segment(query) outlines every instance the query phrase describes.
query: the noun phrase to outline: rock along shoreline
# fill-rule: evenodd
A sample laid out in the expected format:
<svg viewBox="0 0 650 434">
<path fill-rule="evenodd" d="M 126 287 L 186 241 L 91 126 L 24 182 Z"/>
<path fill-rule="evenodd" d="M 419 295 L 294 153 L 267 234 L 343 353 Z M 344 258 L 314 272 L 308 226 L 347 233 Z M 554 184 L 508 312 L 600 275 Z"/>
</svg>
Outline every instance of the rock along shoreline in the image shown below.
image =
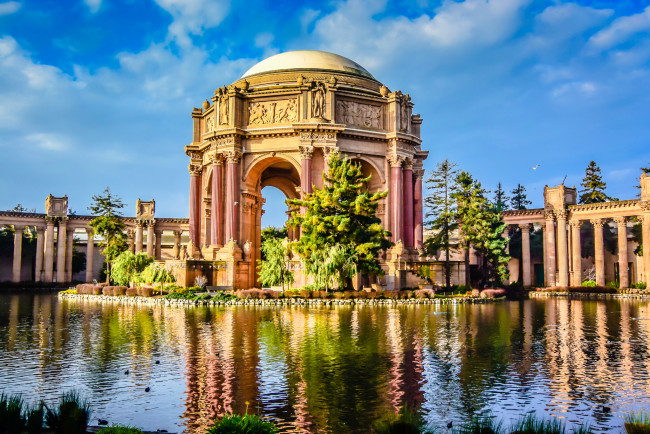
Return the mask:
<svg viewBox="0 0 650 434">
<path fill-rule="evenodd" d="M 297 306 L 305 307 L 316 306 L 352 306 L 356 305 L 371 306 L 414 305 L 426 304 L 430 305 L 443 304 L 485 304 L 503 301 L 506 298 L 485 298 L 465 297 L 422 299 L 357 299 L 351 300 L 286 298 L 288 299 L 244 299 L 224 301 L 214 300 L 195 300 L 169 299 L 135 296 L 117 296 L 59 293 L 58 298 L 63 299 L 85 301 L 92 301 L 134 305 L 155 305 L 185 307 L 190 306 Z"/>
<path fill-rule="evenodd" d="M 555 297 L 560 298 L 583 299 L 600 299 L 604 300 L 609 299 L 621 299 L 650 300 L 650 294 L 632 293 L 583 293 L 563 291 L 530 291 L 528 295 L 531 298 L 551 298 Z"/>
</svg>

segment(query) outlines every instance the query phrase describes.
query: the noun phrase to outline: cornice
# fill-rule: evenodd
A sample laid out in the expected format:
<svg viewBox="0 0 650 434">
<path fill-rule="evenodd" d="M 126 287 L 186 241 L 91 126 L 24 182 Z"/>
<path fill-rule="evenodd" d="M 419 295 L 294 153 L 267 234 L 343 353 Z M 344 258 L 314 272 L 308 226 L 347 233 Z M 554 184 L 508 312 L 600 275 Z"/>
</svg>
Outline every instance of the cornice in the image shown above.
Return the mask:
<svg viewBox="0 0 650 434">
<path fill-rule="evenodd" d="M 536 209 L 513 210 L 502 211 L 502 213 L 501 213 L 503 217 L 512 216 L 533 216 L 531 215 L 540 216 L 544 217 L 544 209 L 542 208 L 538 208 Z"/>
<path fill-rule="evenodd" d="M 591 204 L 575 205 L 571 205 L 568 207 L 569 211 L 575 212 L 584 211 L 601 210 L 616 209 L 633 208 L 639 206 L 641 201 L 638 199 L 634 199 L 630 200 L 616 201 L 597 203 Z"/>
</svg>

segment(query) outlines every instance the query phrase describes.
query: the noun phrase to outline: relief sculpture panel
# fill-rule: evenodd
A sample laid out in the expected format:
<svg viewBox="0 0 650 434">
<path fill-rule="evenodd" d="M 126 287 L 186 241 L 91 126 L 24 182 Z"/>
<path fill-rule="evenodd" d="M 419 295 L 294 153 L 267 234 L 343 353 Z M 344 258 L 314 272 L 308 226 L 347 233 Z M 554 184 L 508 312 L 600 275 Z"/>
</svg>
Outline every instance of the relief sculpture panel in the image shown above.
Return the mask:
<svg viewBox="0 0 650 434">
<path fill-rule="evenodd" d="M 288 123 L 298 121 L 298 112 L 296 99 L 289 99 L 291 100 L 268 102 L 254 102 L 249 105 L 249 125 L 273 124 L 278 123 Z"/>
<path fill-rule="evenodd" d="M 337 101 L 336 106 L 336 122 L 349 125 L 377 129 L 381 129 L 381 108 L 378 106 L 350 101 Z"/>
</svg>

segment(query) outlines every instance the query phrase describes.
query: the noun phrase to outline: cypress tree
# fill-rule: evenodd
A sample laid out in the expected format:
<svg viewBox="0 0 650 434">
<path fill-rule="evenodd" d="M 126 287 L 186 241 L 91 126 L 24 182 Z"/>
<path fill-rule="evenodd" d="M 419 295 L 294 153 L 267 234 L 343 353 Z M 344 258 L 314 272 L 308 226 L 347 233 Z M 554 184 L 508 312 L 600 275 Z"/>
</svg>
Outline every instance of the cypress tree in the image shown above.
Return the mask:
<svg viewBox="0 0 650 434">
<path fill-rule="evenodd" d="M 506 193 L 503 189 L 501 181 L 499 182 L 495 191 L 494 198 L 494 205 L 496 209 L 500 212 L 500 211 L 509 210 L 508 203 L 510 199 L 506 194 Z"/>
<path fill-rule="evenodd" d="M 125 225 L 121 218 L 121 209 L 126 206 L 119 197 L 112 194 L 109 187 L 104 190 L 103 195 L 94 195 L 92 198 L 93 202 L 88 209 L 96 216 L 89 224 L 93 229 L 94 233 L 104 238 L 100 243 L 100 247 L 103 247 L 102 254 L 106 257 L 107 271 L 106 275 L 108 284 L 110 279 L 111 269 L 111 263 L 124 251 L 128 248 L 124 233 Z"/>
<path fill-rule="evenodd" d="M 345 249 L 348 266 L 340 268 L 338 282 L 345 281 L 349 284 L 350 270 L 354 270 L 366 275 L 383 275 L 379 260 L 380 251 L 388 249 L 392 244 L 388 239 L 390 232 L 384 230 L 380 219 L 376 215 L 379 200 L 387 196 L 387 191 L 382 191 L 372 194 L 368 192 L 367 185 L 371 178 L 363 175 L 361 166 L 346 158 L 342 158 L 337 154 L 333 154 L 329 160 L 327 170 L 323 174 L 323 188 L 316 188 L 302 199 L 286 200 L 288 205 L 305 208 L 305 214 L 294 212 L 287 224 L 293 227 L 301 227 L 301 238 L 292 244 L 292 248 L 301 256 L 308 272 L 315 275 L 321 267 L 331 251 Z"/>
<path fill-rule="evenodd" d="M 511 205 L 513 210 L 522 210 L 527 209 L 526 207 L 532 203 L 527 197 L 526 190 L 524 186 L 519 183 L 516 188 L 512 190 Z"/>
<path fill-rule="evenodd" d="M 451 233 L 457 229 L 458 225 L 456 221 L 456 200 L 452 198 L 452 194 L 455 190 L 456 164 L 446 160 L 439 162 L 427 181 L 427 189 L 431 192 L 425 197 L 424 202 L 428 210 L 426 214 L 427 221 L 425 223 L 428 228 L 433 231 L 433 235 L 424 241 L 424 251 L 426 255 L 435 255 L 441 250 L 445 252 L 445 284 L 449 288 L 451 271 L 450 255 L 454 247 L 451 242 Z"/>
<path fill-rule="evenodd" d="M 619 199 L 610 197 L 605 194 L 606 184 L 602 179 L 601 170 L 599 166 L 592 160 L 586 168 L 585 176 L 580 185 L 584 188 L 580 191 L 579 204 L 585 204 L 600 203 L 608 201 L 614 201 Z"/>
</svg>

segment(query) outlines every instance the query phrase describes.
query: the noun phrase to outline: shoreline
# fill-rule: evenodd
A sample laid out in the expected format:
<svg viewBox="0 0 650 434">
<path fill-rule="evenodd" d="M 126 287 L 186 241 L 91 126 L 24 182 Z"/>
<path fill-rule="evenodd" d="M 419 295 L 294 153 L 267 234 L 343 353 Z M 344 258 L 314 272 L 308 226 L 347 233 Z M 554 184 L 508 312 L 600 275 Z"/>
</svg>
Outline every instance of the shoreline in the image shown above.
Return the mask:
<svg viewBox="0 0 650 434">
<path fill-rule="evenodd" d="M 625 299 L 650 300 L 650 294 L 630 293 L 587 293 L 563 291 L 530 291 L 528 294 L 529 298 L 551 298 L 555 297 L 577 299 Z"/>
<path fill-rule="evenodd" d="M 87 301 L 97 301 L 136 305 L 140 304 L 144 305 L 181 306 L 279 306 L 300 306 L 305 307 L 320 306 L 360 305 L 375 306 L 389 305 L 446 304 L 484 304 L 505 301 L 505 298 L 479 298 L 467 297 L 420 299 L 355 299 L 351 300 L 287 298 L 283 299 L 244 299 L 224 301 L 214 300 L 189 300 L 134 296 L 118 296 L 60 293 L 57 297 L 64 299 Z"/>
</svg>

